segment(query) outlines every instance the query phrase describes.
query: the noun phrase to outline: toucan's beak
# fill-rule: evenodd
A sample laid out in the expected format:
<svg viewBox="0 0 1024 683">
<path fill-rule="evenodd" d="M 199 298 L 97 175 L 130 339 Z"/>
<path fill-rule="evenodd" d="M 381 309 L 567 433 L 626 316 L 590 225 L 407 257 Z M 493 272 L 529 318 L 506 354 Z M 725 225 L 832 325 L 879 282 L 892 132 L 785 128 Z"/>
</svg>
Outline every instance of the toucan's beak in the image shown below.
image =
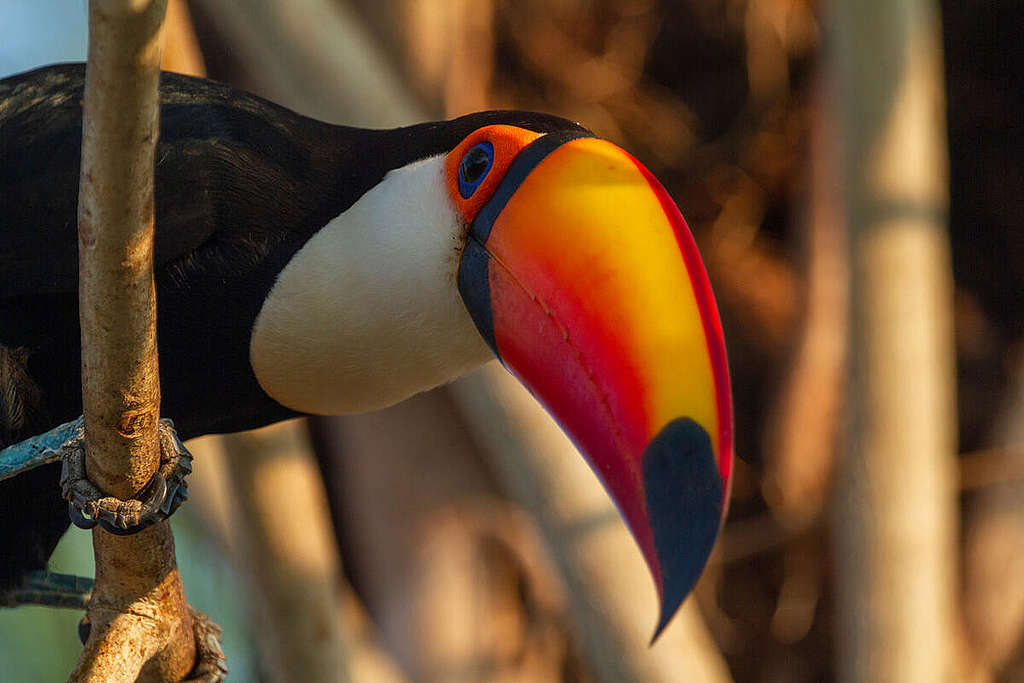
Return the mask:
<svg viewBox="0 0 1024 683">
<path fill-rule="evenodd" d="M 729 489 L 732 455 L 732 422 L 727 363 L 720 323 L 708 280 L 691 235 L 679 211 L 657 180 L 634 158 L 608 141 L 572 133 L 538 136 L 517 154 L 489 200 L 474 218 L 459 267 L 458 286 L 476 325 L 501 361 L 534 394 L 572 438 L 612 496 L 644 554 L 661 596 L 661 615 L 655 634 L 656 638 L 693 587 L 706 562 L 723 519 Z"/>
</svg>

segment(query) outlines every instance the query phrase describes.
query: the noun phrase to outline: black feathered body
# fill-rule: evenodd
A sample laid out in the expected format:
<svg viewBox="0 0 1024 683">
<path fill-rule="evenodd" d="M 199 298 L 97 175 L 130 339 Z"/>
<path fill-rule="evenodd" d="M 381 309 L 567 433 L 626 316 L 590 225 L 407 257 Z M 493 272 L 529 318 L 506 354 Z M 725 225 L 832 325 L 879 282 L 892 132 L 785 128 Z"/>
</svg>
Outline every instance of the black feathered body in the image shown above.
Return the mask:
<svg viewBox="0 0 1024 683">
<path fill-rule="evenodd" d="M 252 95 L 210 81 L 165 73 L 162 78 L 160 136 L 155 155 L 155 261 L 163 416 L 173 419 L 182 437 L 255 428 L 296 414 L 264 394 L 249 365 L 249 340 L 254 319 L 281 269 L 312 235 L 352 205 L 392 169 L 452 149 L 467 133 L 489 123 L 509 123 L 540 131 L 564 129 L 571 124 L 555 117 L 509 112 L 488 112 L 446 122 L 379 131 L 329 125 L 304 117 Z M 0 81 L 0 348 L 0 402 L 0 417 L 19 410 L 23 419 L 0 425 L 0 439 L 11 444 L 81 414 L 80 351 L 77 294 L 77 208 L 84 65 L 51 66 Z M 25 570 L 42 568 L 67 525 L 66 505 L 59 498 L 57 466 L 48 466 L 0 483 L 0 590 L 16 581 Z"/>
</svg>

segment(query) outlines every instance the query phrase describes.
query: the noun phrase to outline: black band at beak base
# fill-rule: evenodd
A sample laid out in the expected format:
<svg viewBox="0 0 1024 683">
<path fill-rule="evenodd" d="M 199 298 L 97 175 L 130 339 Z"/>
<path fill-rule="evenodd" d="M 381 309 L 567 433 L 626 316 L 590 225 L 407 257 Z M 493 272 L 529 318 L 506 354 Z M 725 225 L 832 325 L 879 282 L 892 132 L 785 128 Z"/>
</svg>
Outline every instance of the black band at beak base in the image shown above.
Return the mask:
<svg viewBox="0 0 1024 683">
<path fill-rule="evenodd" d="M 494 332 L 493 313 L 491 306 L 489 275 L 489 265 L 490 257 L 482 245 L 472 235 L 468 235 L 463 251 L 457 276 L 457 286 L 464 303 L 479 332 L 496 357 L 500 359 Z"/>
</svg>

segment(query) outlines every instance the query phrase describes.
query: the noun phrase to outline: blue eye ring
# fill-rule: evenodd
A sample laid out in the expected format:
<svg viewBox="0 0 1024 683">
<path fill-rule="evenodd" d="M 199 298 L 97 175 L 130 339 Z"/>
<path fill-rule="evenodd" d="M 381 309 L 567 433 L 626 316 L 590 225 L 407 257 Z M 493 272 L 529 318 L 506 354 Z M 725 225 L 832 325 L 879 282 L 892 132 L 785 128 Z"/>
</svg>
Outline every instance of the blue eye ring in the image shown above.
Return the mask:
<svg viewBox="0 0 1024 683">
<path fill-rule="evenodd" d="M 494 152 L 492 143 L 484 141 L 470 148 L 460 160 L 458 168 L 458 178 L 459 192 L 463 199 L 469 199 L 483 182 L 493 164 Z"/>
</svg>

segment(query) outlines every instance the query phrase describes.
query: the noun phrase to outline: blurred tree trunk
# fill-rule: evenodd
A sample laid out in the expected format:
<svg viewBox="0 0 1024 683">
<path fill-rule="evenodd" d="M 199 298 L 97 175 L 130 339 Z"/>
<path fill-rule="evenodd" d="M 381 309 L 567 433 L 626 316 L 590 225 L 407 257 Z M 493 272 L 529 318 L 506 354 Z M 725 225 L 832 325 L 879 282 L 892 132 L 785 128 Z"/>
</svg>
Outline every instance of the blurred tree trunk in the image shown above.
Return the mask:
<svg viewBox="0 0 1024 683">
<path fill-rule="evenodd" d="M 238 572 L 248 580 L 245 596 L 252 614 L 260 616 L 254 627 L 260 646 L 258 658 L 263 669 L 276 681 L 352 680 L 358 683 L 399 683 L 404 680 L 394 663 L 376 644 L 376 637 L 348 582 L 344 580 L 331 529 L 323 487 L 307 447 L 300 419 L 253 432 L 237 435 L 201 437 L 188 442 L 198 466 L 190 479 L 190 505 L 205 534 L 231 559 Z"/>
<path fill-rule="evenodd" d="M 993 680 L 998 673 L 1004 673 L 1004 680 L 1024 680 L 1024 654 L 1020 650 L 1024 629 L 1024 529 L 1024 481 L 1020 476 L 1024 459 L 1024 354 L 1021 354 L 1011 371 L 1011 386 L 996 422 L 994 438 L 996 456 L 992 474 L 998 477 L 971 497 L 964 529 L 964 588 L 963 599 L 965 624 L 976 681 Z"/>
<path fill-rule="evenodd" d="M 527 515 L 500 499 L 495 486 L 444 391 L 432 391 L 375 413 L 313 421 L 323 452 L 330 460 L 327 483 L 336 493 L 337 521 L 349 561 L 348 568 L 378 621 L 384 642 L 414 680 L 456 683 L 528 680 L 559 681 L 568 645 L 562 622 L 564 590 Z"/>
<path fill-rule="evenodd" d="M 194 0 L 194 6 L 206 16 L 237 58 L 243 60 L 247 78 L 233 84 L 248 89 L 305 115 L 328 121 L 360 126 L 383 128 L 414 123 L 420 120 L 420 108 L 388 61 L 375 46 L 375 39 L 345 2 L 326 0 L 290 0 L 286 2 L 231 3 L 218 0 Z"/>
<path fill-rule="evenodd" d="M 956 674 L 957 631 L 954 608 L 956 518 L 954 370 L 951 263 L 946 227 L 947 175 L 939 21 L 932 0 L 836 0 L 831 3 L 834 42 L 830 65 L 838 85 L 844 158 L 843 175 L 851 254 L 851 417 L 844 456 L 838 473 L 835 524 L 838 570 L 839 679 L 843 681 L 951 681 Z"/>
<path fill-rule="evenodd" d="M 802 217 L 802 243 L 806 281 L 806 301 L 794 358 L 788 367 L 779 396 L 766 426 L 765 451 L 769 456 L 762 490 L 776 517 L 789 529 L 804 529 L 819 517 L 830 489 L 840 424 L 849 330 L 849 255 L 840 197 L 838 133 L 834 99 L 819 76 L 812 108 L 807 206 Z"/>
<path fill-rule="evenodd" d="M 246 433 L 226 436 L 223 440 L 241 524 L 232 526 L 239 565 L 250 581 L 250 595 L 255 596 L 255 630 L 260 640 L 263 658 L 272 680 L 284 683 L 322 683 L 350 681 L 347 650 L 339 611 L 340 562 L 331 532 L 326 501 L 314 462 L 295 424 L 288 423 Z"/>
<path fill-rule="evenodd" d="M 186 0 L 168 0 L 167 11 L 165 22 L 165 45 L 161 60 L 161 69 L 195 76 L 206 77 L 206 69 Z"/>
<path fill-rule="evenodd" d="M 494 19 L 496 0 L 394 0 L 390 2 L 378 2 L 371 0 L 352 0 L 351 4 L 365 17 L 378 39 L 387 49 L 392 61 L 404 76 L 405 83 L 432 116 L 456 116 L 492 107 L 490 87 L 494 60 Z"/>
</svg>

